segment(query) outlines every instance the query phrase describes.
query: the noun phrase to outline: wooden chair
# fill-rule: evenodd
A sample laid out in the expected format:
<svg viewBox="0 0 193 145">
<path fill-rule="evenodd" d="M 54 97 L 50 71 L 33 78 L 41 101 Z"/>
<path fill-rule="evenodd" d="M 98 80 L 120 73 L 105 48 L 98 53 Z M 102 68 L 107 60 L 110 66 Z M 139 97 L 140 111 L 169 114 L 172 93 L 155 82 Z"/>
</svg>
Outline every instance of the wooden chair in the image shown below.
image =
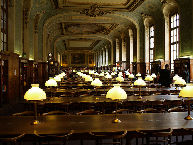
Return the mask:
<svg viewBox="0 0 193 145">
<path fill-rule="evenodd" d="M 121 145 L 122 145 L 122 139 L 126 136 L 127 132 L 125 129 L 124 131 L 108 132 L 90 132 L 90 134 L 93 138 L 94 139 L 96 140 L 96 145 L 106 144 Z M 107 142 L 107 140 L 109 141 L 109 139 L 113 139 L 111 140 L 113 141 L 109 142 Z M 105 141 L 106 139 L 106 142 L 103 141 Z"/>
<path fill-rule="evenodd" d="M 144 145 L 149 145 L 153 143 L 156 144 L 160 143 L 164 143 L 171 144 L 171 138 L 173 131 L 171 128 L 167 128 L 169 129 L 157 130 L 152 130 L 154 131 L 150 130 L 146 131 L 142 131 L 146 137 L 146 144 Z M 161 138 L 163 139 L 160 139 Z"/>
<path fill-rule="evenodd" d="M 74 133 L 71 131 L 70 132 L 62 134 L 54 134 L 44 135 L 40 135 L 36 133 L 35 134 L 38 139 L 39 145 L 66 145 L 66 144 L 68 140 L 69 136 L 70 136 Z"/>
<path fill-rule="evenodd" d="M 49 115 L 69 115 L 69 113 L 63 111 L 57 110 L 53 111 L 52 111 L 45 113 L 41 114 L 44 116 Z"/>
<path fill-rule="evenodd" d="M 34 116 L 34 112 L 32 111 L 23 111 L 25 112 L 21 112 L 12 114 L 12 116 Z"/>
<path fill-rule="evenodd" d="M 6 144 L 5 145 L 7 144 L 16 145 L 16 143 L 21 141 L 22 139 L 23 137 L 24 139 L 25 134 L 19 134 L 21 135 L 18 135 L 14 136 L 16 135 L 10 136 L 12 135 L 4 136 L 0 136 L 0 144 L 4 144 L 2 145 Z"/>
<path fill-rule="evenodd" d="M 92 115 L 101 114 L 100 111 L 97 111 L 93 109 L 88 109 L 90 110 L 86 110 L 76 113 L 76 115 Z"/>
</svg>

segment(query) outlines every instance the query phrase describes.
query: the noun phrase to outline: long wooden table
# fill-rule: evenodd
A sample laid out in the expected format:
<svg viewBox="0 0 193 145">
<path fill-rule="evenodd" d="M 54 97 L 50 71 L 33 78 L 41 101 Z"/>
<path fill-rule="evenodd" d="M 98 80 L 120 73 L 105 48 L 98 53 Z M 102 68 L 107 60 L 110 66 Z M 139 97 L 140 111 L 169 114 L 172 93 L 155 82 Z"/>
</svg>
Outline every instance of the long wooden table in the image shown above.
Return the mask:
<svg viewBox="0 0 193 145">
<path fill-rule="evenodd" d="M 193 120 L 185 120 L 184 118 L 188 114 L 185 112 L 178 113 L 146 113 L 138 114 L 140 113 L 124 114 L 118 115 L 118 118 L 123 122 L 119 123 L 112 123 L 113 115 L 70 115 L 64 116 L 60 115 L 50 116 L 44 116 L 38 117 L 40 124 L 36 125 L 30 125 L 33 120 L 33 116 L 24 116 L 20 117 L 16 116 L 0 116 L 0 125 L 1 123 L 0 132 L 0 136 L 5 135 L 24 134 L 22 133 L 29 134 L 34 134 L 35 132 L 39 134 L 60 134 L 68 132 L 72 130 L 75 133 L 84 133 L 93 131 L 96 132 L 108 132 L 126 130 L 130 132 L 138 130 L 138 131 L 151 130 L 158 130 L 170 128 L 174 130 L 184 128 L 193 129 Z"/>
</svg>

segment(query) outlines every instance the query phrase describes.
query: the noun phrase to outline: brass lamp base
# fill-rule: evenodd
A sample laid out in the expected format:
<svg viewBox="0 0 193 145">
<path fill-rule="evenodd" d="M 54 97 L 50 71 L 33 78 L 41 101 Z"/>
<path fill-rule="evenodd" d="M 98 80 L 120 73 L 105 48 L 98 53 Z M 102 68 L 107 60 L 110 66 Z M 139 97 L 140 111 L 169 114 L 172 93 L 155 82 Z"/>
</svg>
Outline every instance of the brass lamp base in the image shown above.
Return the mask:
<svg viewBox="0 0 193 145">
<path fill-rule="evenodd" d="M 117 118 L 116 118 L 111 121 L 114 123 L 120 123 L 122 121 Z"/>
<path fill-rule="evenodd" d="M 37 120 L 34 120 L 32 123 L 32 125 L 36 125 L 41 123 Z"/>
<path fill-rule="evenodd" d="M 187 116 L 183 119 L 189 120 L 193 120 L 193 118 L 189 115 Z"/>
<path fill-rule="evenodd" d="M 138 99 L 142 99 L 142 96 L 139 96 Z"/>
</svg>

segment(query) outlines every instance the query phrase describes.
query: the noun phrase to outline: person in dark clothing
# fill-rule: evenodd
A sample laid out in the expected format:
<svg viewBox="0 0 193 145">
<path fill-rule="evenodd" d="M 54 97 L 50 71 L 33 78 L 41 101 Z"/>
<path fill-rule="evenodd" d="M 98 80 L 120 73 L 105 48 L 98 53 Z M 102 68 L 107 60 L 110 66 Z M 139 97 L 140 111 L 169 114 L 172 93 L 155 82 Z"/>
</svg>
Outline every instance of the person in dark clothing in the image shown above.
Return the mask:
<svg viewBox="0 0 193 145">
<path fill-rule="evenodd" d="M 171 82 L 172 84 L 171 77 L 171 73 L 169 69 L 169 65 L 167 63 L 165 66 L 165 69 L 161 69 L 160 72 L 159 83 L 160 81 L 161 86 L 170 87 Z"/>
<path fill-rule="evenodd" d="M 188 65 L 184 65 L 184 69 L 182 70 L 184 70 L 182 75 L 184 80 L 187 82 L 185 83 L 189 83 L 190 81 L 189 82 L 190 78 L 189 70 L 187 66 Z"/>
</svg>

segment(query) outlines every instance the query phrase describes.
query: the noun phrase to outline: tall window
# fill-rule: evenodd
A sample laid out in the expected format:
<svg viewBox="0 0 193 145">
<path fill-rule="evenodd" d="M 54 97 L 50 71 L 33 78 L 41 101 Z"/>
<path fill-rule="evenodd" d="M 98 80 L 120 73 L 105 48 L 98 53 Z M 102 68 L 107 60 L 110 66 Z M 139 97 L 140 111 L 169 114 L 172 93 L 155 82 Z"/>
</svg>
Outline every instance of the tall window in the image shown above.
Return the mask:
<svg viewBox="0 0 193 145">
<path fill-rule="evenodd" d="M 149 29 L 149 45 L 150 43 L 149 48 L 149 56 L 150 58 L 149 59 L 150 63 L 153 62 L 154 58 L 154 26 L 151 26 Z M 150 64 L 150 68 L 151 70 L 151 66 Z"/>
<path fill-rule="evenodd" d="M 170 35 L 171 42 L 170 40 L 171 44 L 170 42 L 171 49 L 170 53 L 171 53 L 170 59 L 171 63 L 171 70 L 174 71 L 174 61 L 177 57 L 178 59 L 179 53 L 179 14 L 177 13 L 173 15 L 172 14 L 170 21 L 170 29 L 171 37 Z"/>
<path fill-rule="evenodd" d="M 8 8 L 7 1 L 9 0 L 1 0 L 1 50 L 6 51 L 8 47 L 7 44 L 7 40 L 8 36 L 7 38 L 8 30 L 8 26 L 7 28 L 8 24 L 8 16 L 7 18 L 8 12 Z"/>
</svg>

